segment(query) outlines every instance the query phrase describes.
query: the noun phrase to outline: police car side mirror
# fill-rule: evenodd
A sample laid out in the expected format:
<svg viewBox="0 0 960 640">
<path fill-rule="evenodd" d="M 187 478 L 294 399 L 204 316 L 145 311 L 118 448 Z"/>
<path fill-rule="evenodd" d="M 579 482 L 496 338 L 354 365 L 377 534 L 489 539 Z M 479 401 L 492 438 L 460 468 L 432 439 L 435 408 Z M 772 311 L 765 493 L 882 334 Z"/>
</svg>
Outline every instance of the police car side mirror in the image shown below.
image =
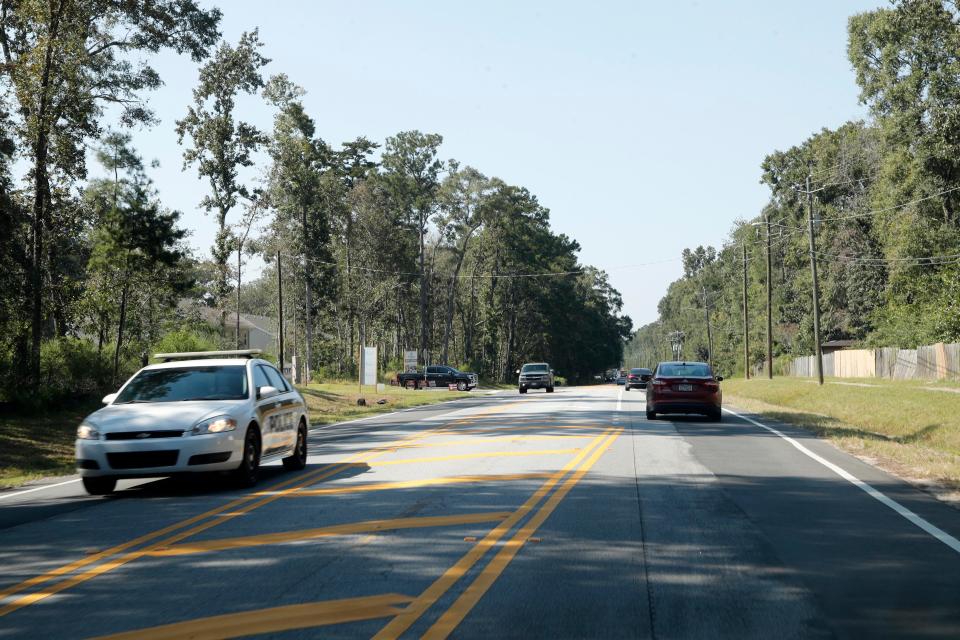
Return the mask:
<svg viewBox="0 0 960 640">
<path fill-rule="evenodd" d="M 724 380 L 723 376 L 716 376 L 717 383 L 718 382 L 720 382 Z"/>
<path fill-rule="evenodd" d="M 266 399 L 275 396 L 279 394 L 279 390 L 275 387 L 271 386 L 262 386 L 258 388 L 258 397 L 261 399 Z"/>
<path fill-rule="evenodd" d="M 520 370 L 516 370 L 515 373 L 516 374 L 520 374 Z"/>
<path fill-rule="evenodd" d="M 108 405 L 112 403 L 117 397 L 119 393 L 112 393 L 107 395 L 102 398 L 102 402 L 104 405 Z"/>
</svg>

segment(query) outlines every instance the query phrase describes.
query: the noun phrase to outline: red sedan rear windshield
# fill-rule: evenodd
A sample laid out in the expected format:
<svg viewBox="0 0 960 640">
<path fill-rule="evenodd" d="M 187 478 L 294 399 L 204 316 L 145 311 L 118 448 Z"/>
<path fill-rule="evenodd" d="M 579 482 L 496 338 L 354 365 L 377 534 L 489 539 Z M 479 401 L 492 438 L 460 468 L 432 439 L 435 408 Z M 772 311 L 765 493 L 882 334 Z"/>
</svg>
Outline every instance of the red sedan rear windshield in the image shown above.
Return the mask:
<svg viewBox="0 0 960 640">
<path fill-rule="evenodd" d="M 676 364 L 671 363 L 667 364 L 661 364 L 657 373 L 659 377 L 709 377 L 712 375 L 708 365 L 691 363 L 687 364 Z"/>
</svg>

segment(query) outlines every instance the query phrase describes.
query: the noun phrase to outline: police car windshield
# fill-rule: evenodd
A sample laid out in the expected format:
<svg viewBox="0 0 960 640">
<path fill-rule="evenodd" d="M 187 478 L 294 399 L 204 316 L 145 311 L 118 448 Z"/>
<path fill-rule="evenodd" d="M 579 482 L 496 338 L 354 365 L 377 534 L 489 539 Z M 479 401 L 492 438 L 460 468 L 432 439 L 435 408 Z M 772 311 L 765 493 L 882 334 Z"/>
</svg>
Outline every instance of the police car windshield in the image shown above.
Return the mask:
<svg viewBox="0 0 960 640">
<path fill-rule="evenodd" d="M 248 388 L 246 367 L 241 365 L 226 365 L 183 368 L 169 368 L 146 370 L 139 373 L 124 389 L 117 398 L 114 404 L 149 402 L 166 402 L 212 400 L 238 400 L 248 398 Z"/>
</svg>

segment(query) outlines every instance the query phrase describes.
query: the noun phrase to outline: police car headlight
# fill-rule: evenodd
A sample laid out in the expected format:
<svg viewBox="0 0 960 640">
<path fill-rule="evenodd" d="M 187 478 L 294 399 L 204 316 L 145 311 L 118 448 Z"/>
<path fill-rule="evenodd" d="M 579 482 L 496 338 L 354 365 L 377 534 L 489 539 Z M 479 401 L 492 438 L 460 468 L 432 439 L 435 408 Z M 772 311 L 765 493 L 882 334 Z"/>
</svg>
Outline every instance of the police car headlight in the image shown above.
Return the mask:
<svg viewBox="0 0 960 640">
<path fill-rule="evenodd" d="M 237 422 L 230 416 L 223 415 L 213 417 L 199 422 L 193 427 L 191 431 L 193 435 L 198 435 L 210 433 L 221 433 L 235 430 L 237 427 Z"/>
<path fill-rule="evenodd" d="M 77 430 L 77 439 L 98 440 L 100 435 L 98 429 L 87 423 L 82 423 Z"/>
</svg>

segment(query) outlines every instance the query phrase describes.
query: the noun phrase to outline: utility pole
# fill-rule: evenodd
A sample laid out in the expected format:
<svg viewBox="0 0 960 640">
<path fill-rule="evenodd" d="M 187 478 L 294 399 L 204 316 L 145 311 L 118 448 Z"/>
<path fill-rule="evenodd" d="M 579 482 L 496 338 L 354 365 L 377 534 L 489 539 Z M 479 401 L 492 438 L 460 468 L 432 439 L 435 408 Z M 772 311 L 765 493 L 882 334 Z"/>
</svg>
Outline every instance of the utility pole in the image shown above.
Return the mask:
<svg viewBox="0 0 960 640">
<path fill-rule="evenodd" d="M 713 345 L 712 336 L 712 332 L 710 322 L 709 305 L 705 285 L 702 285 L 703 296 L 704 302 L 705 322 L 708 341 L 708 365 L 712 368 Z"/>
<path fill-rule="evenodd" d="M 237 260 L 238 270 L 237 281 L 238 279 L 237 296 L 236 325 L 236 349 L 241 350 L 240 323 L 241 295 L 241 279 L 242 257 L 242 251 L 243 241 L 238 239 L 238 262 Z"/>
<path fill-rule="evenodd" d="M 682 343 L 685 336 L 684 332 L 678 330 L 669 334 L 668 338 L 671 343 L 673 352 L 674 360 L 679 361 L 682 355 Z"/>
<path fill-rule="evenodd" d="M 312 343 L 313 339 L 312 330 L 312 311 L 311 280 L 310 276 L 311 266 L 308 260 L 307 250 L 310 246 L 310 237 L 307 216 L 306 206 L 302 206 L 301 212 L 304 242 L 304 255 L 305 309 L 305 384 L 311 382 L 312 351 Z"/>
<path fill-rule="evenodd" d="M 814 328 L 815 358 L 818 381 L 819 386 L 824 384 L 823 371 L 819 308 L 819 296 L 814 231 L 813 198 L 811 187 L 811 176 L 810 169 L 813 163 L 808 163 L 808 174 L 806 180 L 806 187 L 808 210 L 808 225 L 810 256 L 812 280 L 812 299 Z"/>
<path fill-rule="evenodd" d="M 742 244 L 743 274 L 743 321 L 744 343 L 744 354 L 745 376 L 746 380 L 750 378 L 749 334 L 748 296 L 748 286 L 747 253 L 746 244 L 745 240 Z"/>
<path fill-rule="evenodd" d="M 772 339 L 772 285 L 771 230 L 769 213 L 765 213 L 766 233 L 766 303 L 767 307 L 766 320 L 766 361 L 767 377 L 772 380 L 773 376 Z"/>
<path fill-rule="evenodd" d="M 277 265 L 278 299 L 278 349 L 279 369 L 283 374 L 285 365 L 284 348 L 284 318 L 283 295 L 283 285 L 282 274 L 281 255 L 279 249 L 276 253 Z"/>
</svg>

